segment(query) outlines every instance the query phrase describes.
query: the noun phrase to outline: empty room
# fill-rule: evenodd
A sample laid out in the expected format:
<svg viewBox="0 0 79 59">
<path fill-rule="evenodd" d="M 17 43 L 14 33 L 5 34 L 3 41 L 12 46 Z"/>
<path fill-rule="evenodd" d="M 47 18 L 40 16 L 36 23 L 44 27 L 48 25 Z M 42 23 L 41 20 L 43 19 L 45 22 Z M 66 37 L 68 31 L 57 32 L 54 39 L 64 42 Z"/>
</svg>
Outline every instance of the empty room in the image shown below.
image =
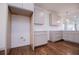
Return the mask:
<svg viewBox="0 0 79 59">
<path fill-rule="evenodd" d="M 79 55 L 79 4 L 77 3 L 9 3 L 5 4 L 7 3 L 3 3 L 1 4 L 0 2 L 0 29 L 1 27 L 0 32 L 0 55 Z"/>
</svg>

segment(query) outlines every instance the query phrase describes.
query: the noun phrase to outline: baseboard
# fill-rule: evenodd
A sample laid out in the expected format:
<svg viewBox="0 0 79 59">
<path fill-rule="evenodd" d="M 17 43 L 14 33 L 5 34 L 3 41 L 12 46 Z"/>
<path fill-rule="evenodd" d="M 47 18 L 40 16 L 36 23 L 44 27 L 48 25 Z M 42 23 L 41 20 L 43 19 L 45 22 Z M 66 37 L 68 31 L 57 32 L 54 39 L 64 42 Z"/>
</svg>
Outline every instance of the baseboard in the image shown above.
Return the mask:
<svg viewBox="0 0 79 59">
<path fill-rule="evenodd" d="M 64 41 L 64 39 L 59 39 L 61 40 L 54 41 L 57 42 Z"/>
<path fill-rule="evenodd" d="M 65 39 L 62 39 L 58 40 L 53 42 L 56 42 L 65 41 L 63 40 Z M 52 42 L 54 41 L 48 40 L 48 42 Z"/>
</svg>

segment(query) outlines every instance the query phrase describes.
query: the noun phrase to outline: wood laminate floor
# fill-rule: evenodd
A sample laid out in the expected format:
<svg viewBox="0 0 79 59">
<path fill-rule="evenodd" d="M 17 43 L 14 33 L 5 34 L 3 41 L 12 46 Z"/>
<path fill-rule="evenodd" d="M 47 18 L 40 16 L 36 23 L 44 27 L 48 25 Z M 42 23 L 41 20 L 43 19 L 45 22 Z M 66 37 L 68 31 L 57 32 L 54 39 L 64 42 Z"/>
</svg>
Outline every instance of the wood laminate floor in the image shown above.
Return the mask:
<svg viewBox="0 0 79 59">
<path fill-rule="evenodd" d="M 11 55 L 79 55 L 79 44 L 77 44 L 65 41 L 61 41 L 57 42 L 54 42 L 56 43 L 50 42 L 48 42 L 48 44 L 43 46 L 37 47 L 36 46 L 35 51 L 32 51 L 31 47 L 29 46 L 20 47 L 11 49 L 10 53 L 8 54 Z"/>
</svg>

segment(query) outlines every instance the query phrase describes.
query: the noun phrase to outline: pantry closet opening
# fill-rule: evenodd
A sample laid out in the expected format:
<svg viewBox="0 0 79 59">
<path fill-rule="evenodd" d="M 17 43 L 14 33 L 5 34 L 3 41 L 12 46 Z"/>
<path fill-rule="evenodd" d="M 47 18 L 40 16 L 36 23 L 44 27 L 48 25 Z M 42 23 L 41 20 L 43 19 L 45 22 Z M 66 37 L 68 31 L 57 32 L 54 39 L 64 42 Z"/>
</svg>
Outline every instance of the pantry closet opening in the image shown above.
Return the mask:
<svg viewBox="0 0 79 59">
<path fill-rule="evenodd" d="M 33 20 L 33 12 L 29 10 L 24 10 L 24 9 L 13 6 L 8 6 L 8 15 L 7 28 L 7 33 L 6 46 L 5 54 L 7 54 L 11 52 L 9 51 L 13 48 L 25 46 L 29 46 L 33 49 L 31 50 L 34 50 L 33 43 L 33 39 L 32 41 L 33 37 L 33 28 L 32 24 Z"/>
</svg>

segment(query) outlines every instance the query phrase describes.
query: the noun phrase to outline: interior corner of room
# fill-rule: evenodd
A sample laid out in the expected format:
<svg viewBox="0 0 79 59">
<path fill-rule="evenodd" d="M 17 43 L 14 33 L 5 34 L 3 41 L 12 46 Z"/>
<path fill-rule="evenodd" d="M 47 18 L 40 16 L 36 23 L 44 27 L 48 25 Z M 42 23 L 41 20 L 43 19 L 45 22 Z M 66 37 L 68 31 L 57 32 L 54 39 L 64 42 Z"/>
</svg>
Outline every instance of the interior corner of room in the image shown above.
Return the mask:
<svg viewBox="0 0 79 59">
<path fill-rule="evenodd" d="M 78 47 L 79 43 L 79 8 L 78 3 L 11 3 L 5 4 L 7 3 L 3 3 L 1 4 L 0 5 L 0 13 L 1 11 L 0 16 L 0 54 L 11 55 L 11 54 L 16 55 L 20 54 L 21 55 L 41 55 L 39 54 L 45 55 L 43 54 L 48 55 L 62 55 L 62 54 L 66 55 L 77 54 L 79 55 L 79 45 Z"/>
</svg>

